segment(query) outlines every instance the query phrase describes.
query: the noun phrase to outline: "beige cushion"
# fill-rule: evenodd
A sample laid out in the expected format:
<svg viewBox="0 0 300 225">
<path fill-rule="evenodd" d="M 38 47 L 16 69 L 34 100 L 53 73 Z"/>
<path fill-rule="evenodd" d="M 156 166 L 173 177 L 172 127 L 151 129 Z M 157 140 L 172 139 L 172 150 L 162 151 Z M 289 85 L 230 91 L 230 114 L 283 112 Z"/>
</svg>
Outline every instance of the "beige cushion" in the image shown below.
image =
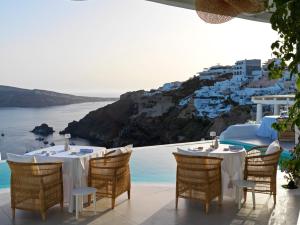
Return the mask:
<svg viewBox="0 0 300 225">
<path fill-rule="evenodd" d="M 277 140 L 275 141 L 274 141 L 269 145 L 265 154 L 272 154 L 278 151 L 280 151 L 280 145 L 278 140 Z"/>
<path fill-rule="evenodd" d="M 11 153 L 7 153 L 7 157 L 8 161 L 16 162 L 25 163 L 34 163 L 34 157 L 31 155 L 19 155 Z"/>
</svg>

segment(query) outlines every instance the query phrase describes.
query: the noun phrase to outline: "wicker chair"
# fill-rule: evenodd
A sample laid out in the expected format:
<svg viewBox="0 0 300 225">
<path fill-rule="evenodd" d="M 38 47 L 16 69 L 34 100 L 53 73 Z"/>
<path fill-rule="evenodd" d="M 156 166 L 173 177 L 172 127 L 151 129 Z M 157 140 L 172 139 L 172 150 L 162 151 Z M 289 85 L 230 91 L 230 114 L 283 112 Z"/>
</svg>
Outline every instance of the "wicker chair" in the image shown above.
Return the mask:
<svg viewBox="0 0 300 225">
<path fill-rule="evenodd" d="M 264 154 L 268 146 L 258 146 L 254 147 L 248 151 L 245 161 L 244 179 L 247 180 L 256 182 L 255 192 L 268 194 L 273 195 L 274 203 L 276 205 L 276 181 L 277 169 L 278 163 L 282 149 L 272 154 Z M 252 191 L 249 189 L 244 189 L 244 198 L 246 202 L 246 200 L 248 191 Z"/>
<path fill-rule="evenodd" d="M 205 205 L 205 212 L 208 213 L 210 203 L 214 198 L 218 197 L 219 206 L 222 202 L 222 192 L 221 169 L 221 165 L 222 159 L 220 158 L 199 156 L 193 156 L 185 155 L 177 153 L 173 153 L 177 162 L 176 185 L 176 209 L 178 206 L 178 198 L 184 198 L 198 200 L 202 201 Z"/>
<path fill-rule="evenodd" d="M 46 218 L 46 211 L 53 206 L 59 203 L 62 210 L 63 208 L 63 189 L 62 166 L 62 162 L 56 163 L 23 163 L 7 161 L 11 170 L 11 205 L 13 218 L 15 218 L 15 209 L 17 209 L 40 212 L 43 220 L 47 219 Z"/>
<path fill-rule="evenodd" d="M 121 154 L 112 156 L 107 156 L 96 158 L 90 159 L 89 166 L 89 176 L 88 180 L 89 186 L 97 189 L 97 198 L 107 197 L 112 199 L 112 210 L 115 206 L 115 199 L 126 191 L 128 194 L 128 199 L 130 199 L 131 179 L 130 174 L 129 159 L 130 161 L 131 152 Z M 89 201 L 90 204 L 90 198 Z"/>
</svg>

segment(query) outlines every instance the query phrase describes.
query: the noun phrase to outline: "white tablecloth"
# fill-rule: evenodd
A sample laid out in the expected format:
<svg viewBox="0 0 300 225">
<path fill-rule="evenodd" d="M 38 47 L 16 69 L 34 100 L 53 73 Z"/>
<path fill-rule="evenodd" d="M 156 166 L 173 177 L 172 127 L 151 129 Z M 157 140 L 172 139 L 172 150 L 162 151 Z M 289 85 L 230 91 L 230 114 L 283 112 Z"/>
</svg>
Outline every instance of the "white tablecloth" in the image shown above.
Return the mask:
<svg viewBox="0 0 300 225">
<path fill-rule="evenodd" d="M 63 151 L 64 147 L 65 146 L 59 145 L 34 151 L 26 154 L 29 155 L 35 155 L 40 158 L 47 160 L 47 159 L 53 161 L 57 160 L 59 161 L 63 161 L 63 175 L 64 197 L 64 201 L 69 204 L 69 212 L 73 212 L 74 208 L 74 200 L 71 194 L 73 189 L 79 187 L 83 187 L 87 186 L 88 169 L 89 165 L 89 159 L 92 158 L 102 156 L 103 152 L 106 149 L 102 147 L 82 146 L 70 146 L 70 151 Z M 93 149 L 93 153 L 83 154 L 78 154 L 74 155 L 70 153 L 79 153 L 81 149 Z M 54 155 L 47 156 L 47 152 Z M 53 154 L 55 152 L 57 154 Z"/>
<path fill-rule="evenodd" d="M 197 152 L 196 154 L 199 155 L 215 157 L 224 158 L 221 165 L 222 181 L 222 195 L 232 197 L 230 198 L 235 198 L 235 191 L 233 188 L 232 181 L 235 180 L 243 179 L 243 175 L 244 165 L 246 155 L 246 151 L 243 147 L 241 150 L 228 151 L 224 151 L 224 148 L 228 148 L 230 146 L 225 144 L 220 144 L 218 149 L 211 151 L 206 150 L 210 148 L 211 142 L 202 144 L 194 145 L 183 147 L 178 148 L 183 151 L 187 151 L 188 153 Z M 196 150 L 195 149 L 200 146 L 204 147 L 202 151 Z"/>
<path fill-rule="evenodd" d="M 272 124 L 276 122 L 279 117 L 278 115 L 274 115 L 272 116 L 266 116 L 262 118 L 261 124 L 256 133 L 257 136 L 269 138 L 272 140 L 276 140 L 278 137 L 277 131 L 276 130 L 272 128 Z"/>
</svg>

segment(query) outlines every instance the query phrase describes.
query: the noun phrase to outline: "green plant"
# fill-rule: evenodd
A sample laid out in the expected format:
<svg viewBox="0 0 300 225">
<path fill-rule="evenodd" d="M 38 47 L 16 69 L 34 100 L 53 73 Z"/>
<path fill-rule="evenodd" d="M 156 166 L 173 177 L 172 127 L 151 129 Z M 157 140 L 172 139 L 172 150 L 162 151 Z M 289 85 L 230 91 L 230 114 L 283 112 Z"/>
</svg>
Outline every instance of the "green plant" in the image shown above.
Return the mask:
<svg viewBox="0 0 300 225">
<path fill-rule="evenodd" d="M 270 76 L 273 78 L 280 78 L 285 70 L 287 69 L 291 72 L 291 76 L 295 76 L 296 80 L 295 104 L 289 109 L 289 116 L 285 123 L 274 124 L 274 128 L 280 131 L 285 130 L 290 122 L 300 128 L 300 81 L 299 77 L 300 75 L 299 71 L 300 59 L 300 0 L 274 0 L 270 7 L 270 11 L 275 10 L 272 15 L 270 21 L 273 29 L 278 32 L 279 38 L 271 46 L 273 53 L 277 59 L 271 63 L 269 67 L 271 71 Z M 291 156 L 291 158 L 282 162 L 282 168 L 287 174 L 286 178 L 288 179 L 289 183 L 294 181 L 300 177 L 300 144 L 297 144 Z"/>
<path fill-rule="evenodd" d="M 291 154 L 291 158 L 287 160 L 283 160 L 281 165 L 282 171 L 284 171 L 286 173 L 285 177 L 289 182 L 287 186 L 289 188 L 295 188 L 296 186 L 297 180 L 299 179 L 300 175 L 300 148 L 298 147 L 299 148 L 295 148 L 293 152 Z"/>
</svg>

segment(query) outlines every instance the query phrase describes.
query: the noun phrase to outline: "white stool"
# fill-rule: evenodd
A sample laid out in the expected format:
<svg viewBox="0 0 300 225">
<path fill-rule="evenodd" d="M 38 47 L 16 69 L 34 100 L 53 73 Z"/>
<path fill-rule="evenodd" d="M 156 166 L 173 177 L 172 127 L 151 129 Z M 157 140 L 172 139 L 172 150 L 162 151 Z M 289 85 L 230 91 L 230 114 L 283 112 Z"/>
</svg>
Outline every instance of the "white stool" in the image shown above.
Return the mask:
<svg viewBox="0 0 300 225">
<path fill-rule="evenodd" d="M 248 188 L 252 189 L 252 195 L 253 205 L 253 209 L 255 209 L 255 189 L 256 183 L 252 181 L 242 180 L 237 180 L 233 182 L 236 188 L 236 201 L 238 201 L 238 207 L 240 210 L 241 206 L 241 192 L 243 189 L 244 188 Z M 246 202 L 246 199 L 245 200 Z"/>
<path fill-rule="evenodd" d="M 74 196 L 76 200 L 75 204 L 76 206 L 76 219 L 80 218 L 79 217 L 79 208 L 81 208 L 83 204 L 83 198 L 84 196 L 93 195 L 93 202 L 94 210 L 94 214 L 96 214 L 96 193 L 97 189 L 92 187 L 81 187 L 83 188 L 79 188 L 73 189 L 72 194 L 72 196 Z"/>
</svg>

